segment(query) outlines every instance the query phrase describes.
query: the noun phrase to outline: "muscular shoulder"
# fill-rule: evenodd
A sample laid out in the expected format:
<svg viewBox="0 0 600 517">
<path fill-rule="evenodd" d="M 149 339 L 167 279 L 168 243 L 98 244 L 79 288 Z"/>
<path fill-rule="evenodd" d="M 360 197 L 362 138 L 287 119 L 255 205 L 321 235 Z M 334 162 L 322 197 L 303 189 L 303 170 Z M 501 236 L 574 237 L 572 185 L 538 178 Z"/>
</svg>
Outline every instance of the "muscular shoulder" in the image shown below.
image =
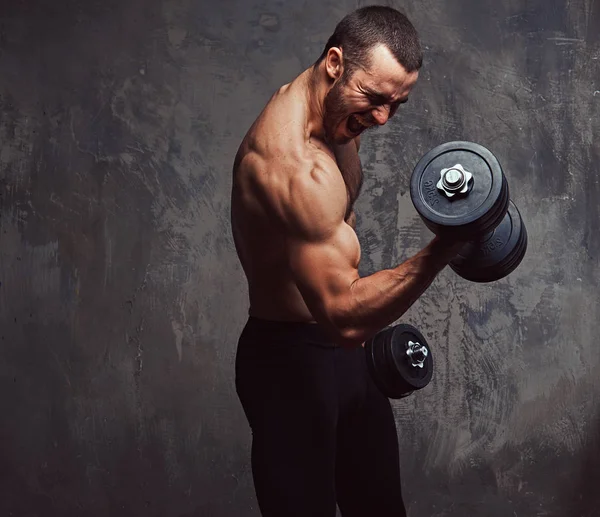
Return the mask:
<svg viewBox="0 0 600 517">
<path fill-rule="evenodd" d="M 289 192 L 289 202 L 285 216 L 289 226 L 310 239 L 318 239 L 333 231 L 344 221 L 347 205 L 347 197 L 346 188 L 342 177 L 334 161 L 328 157 L 316 152 L 308 162 L 304 169 L 291 177 Z"/>
<path fill-rule="evenodd" d="M 320 150 L 306 148 L 266 155 L 258 152 L 249 152 L 241 160 L 238 173 L 244 177 L 243 182 L 269 213 L 281 224 L 285 231 L 291 234 L 297 233 L 310 240 L 323 237 L 343 222 L 347 204 L 346 187 L 335 161 Z"/>
<path fill-rule="evenodd" d="M 243 191 L 252 195 L 270 215 L 283 225 L 285 231 L 306 233 L 316 238 L 333 225 L 339 225 L 343 220 L 347 207 L 347 195 L 345 183 L 335 158 L 331 152 L 317 142 L 309 142 L 300 114 L 282 102 L 276 103 L 277 110 L 273 110 L 273 105 L 269 106 L 258 119 L 244 141 L 236 159 L 235 181 L 238 186 L 243 186 Z"/>
</svg>

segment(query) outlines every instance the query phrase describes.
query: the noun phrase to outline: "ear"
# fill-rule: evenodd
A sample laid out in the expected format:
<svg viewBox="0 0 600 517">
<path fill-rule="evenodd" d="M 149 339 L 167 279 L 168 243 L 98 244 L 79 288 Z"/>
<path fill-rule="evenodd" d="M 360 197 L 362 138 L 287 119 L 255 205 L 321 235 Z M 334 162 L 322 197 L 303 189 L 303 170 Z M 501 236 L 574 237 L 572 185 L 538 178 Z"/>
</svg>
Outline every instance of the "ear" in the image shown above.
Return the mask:
<svg viewBox="0 0 600 517">
<path fill-rule="evenodd" d="M 338 79 L 342 76 L 343 70 L 343 54 L 342 50 L 338 47 L 332 47 L 328 50 L 325 61 L 325 66 L 327 74 L 334 81 Z"/>
</svg>

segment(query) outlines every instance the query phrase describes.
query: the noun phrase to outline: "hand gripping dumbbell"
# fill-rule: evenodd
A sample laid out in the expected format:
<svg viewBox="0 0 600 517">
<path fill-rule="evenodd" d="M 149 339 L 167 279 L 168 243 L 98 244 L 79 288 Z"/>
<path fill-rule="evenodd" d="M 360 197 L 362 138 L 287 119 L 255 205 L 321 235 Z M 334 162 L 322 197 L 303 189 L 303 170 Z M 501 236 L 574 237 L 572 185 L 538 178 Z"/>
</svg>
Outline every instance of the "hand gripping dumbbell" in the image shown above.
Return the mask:
<svg viewBox="0 0 600 517">
<path fill-rule="evenodd" d="M 389 398 L 396 399 L 403 398 L 428 385 L 432 378 L 433 372 L 433 360 L 430 348 L 423 335 L 413 326 L 406 324 L 399 324 L 385 328 L 365 343 L 365 349 L 368 368 L 372 379 L 381 392 Z"/>
<path fill-rule="evenodd" d="M 425 224 L 433 233 L 465 241 L 465 245 L 449 265 L 460 276 L 473 282 L 492 282 L 509 275 L 521 262 L 527 250 L 527 232 L 517 207 L 510 199 L 508 184 L 498 159 L 485 147 L 472 142 L 456 141 L 439 145 L 424 155 L 414 168 L 410 185 L 411 198 L 416 210 Z"/>
</svg>

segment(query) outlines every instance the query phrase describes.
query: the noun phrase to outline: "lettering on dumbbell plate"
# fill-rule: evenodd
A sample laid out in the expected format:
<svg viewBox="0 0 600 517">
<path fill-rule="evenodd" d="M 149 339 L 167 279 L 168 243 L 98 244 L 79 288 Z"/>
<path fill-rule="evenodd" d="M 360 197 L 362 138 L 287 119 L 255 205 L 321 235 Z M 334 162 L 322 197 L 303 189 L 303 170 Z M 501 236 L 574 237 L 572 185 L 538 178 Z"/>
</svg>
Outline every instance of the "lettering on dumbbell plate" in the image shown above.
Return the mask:
<svg viewBox="0 0 600 517">
<path fill-rule="evenodd" d="M 505 242 L 500 237 L 496 237 L 485 243 L 481 250 L 482 255 L 487 256 L 504 246 Z"/>
<path fill-rule="evenodd" d="M 428 202 L 430 206 L 434 206 L 439 203 L 439 199 L 436 186 L 434 182 L 430 180 L 424 181 L 424 184 L 426 193 L 426 197 Z"/>
</svg>

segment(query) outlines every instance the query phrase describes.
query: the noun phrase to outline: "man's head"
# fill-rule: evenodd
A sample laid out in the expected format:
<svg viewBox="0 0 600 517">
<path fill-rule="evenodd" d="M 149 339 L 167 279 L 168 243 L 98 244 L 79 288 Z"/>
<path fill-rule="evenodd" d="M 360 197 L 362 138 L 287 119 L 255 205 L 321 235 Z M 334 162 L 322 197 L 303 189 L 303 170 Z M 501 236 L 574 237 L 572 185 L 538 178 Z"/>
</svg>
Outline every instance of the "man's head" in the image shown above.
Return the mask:
<svg viewBox="0 0 600 517">
<path fill-rule="evenodd" d="M 406 102 L 411 89 L 416 82 L 422 63 L 422 53 L 417 32 L 407 17 L 391 7 L 379 6 L 368 6 L 352 12 L 339 22 L 314 67 L 323 66 L 331 86 L 324 103 L 324 126 L 327 139 L 337 143 L 346 142 L 357 136 L 367 128 L 385 124 L 401 103 Z"/>
</svg>

